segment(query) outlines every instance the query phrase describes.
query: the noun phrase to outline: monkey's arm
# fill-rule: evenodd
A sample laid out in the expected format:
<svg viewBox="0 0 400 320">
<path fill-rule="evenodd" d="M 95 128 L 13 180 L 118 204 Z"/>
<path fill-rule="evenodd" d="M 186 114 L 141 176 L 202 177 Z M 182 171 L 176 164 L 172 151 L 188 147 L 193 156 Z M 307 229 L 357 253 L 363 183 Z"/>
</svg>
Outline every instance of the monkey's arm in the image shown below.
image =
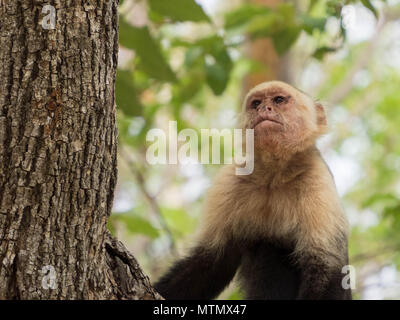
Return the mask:
<svg viewBox="0 0 400 320">
<path fill-rule="evenodd" d="M 296 247 L 297 264 L 300 270 L 300 285 L 297 299 L 351 299 L 351 292 L 342 287 L 342 280 L 345 275 L 342 272 L 343 267 L 348 264 L 348 238 L 349 226 L 339 198 L 333 178 L 323 160 L 320 157 L 309 177 L 313 183 L 309 184 L 309 188 L 302 190 L 300 196 L 308 201 L 298 208 L 304 223 L 300 226 Z"/>
<path fill-rule="evenodd" d="M 327 261 L 332 260 L 327 257 L 327 260 L 326 260 L 321 256 L 305 255 L 302 264 L 301 263 L 300 285 L 297 299 L 306 300 L 352 300 L 351 290 L 343 288 L 342 283 L 344 275 L 341 271 L 343 267 L 347 264 L 347 253 L 345 257 L 341 257 L 342 263 L 339 263 L 332 265 Z"/>
<path fill-rule="evenodd" d="M 190 300 L 191 299 L 213 299 L 227 286 L 234 276 L 239 265 L 241 256 L 240 251 L 235 245 L 229 244 L 219 251 L 215 249 L 198 246 L 192 250 L 188 256 L 176 262 L 170 269 L 155 285 L 156 290 L 166 299 Z"/>
</svg>

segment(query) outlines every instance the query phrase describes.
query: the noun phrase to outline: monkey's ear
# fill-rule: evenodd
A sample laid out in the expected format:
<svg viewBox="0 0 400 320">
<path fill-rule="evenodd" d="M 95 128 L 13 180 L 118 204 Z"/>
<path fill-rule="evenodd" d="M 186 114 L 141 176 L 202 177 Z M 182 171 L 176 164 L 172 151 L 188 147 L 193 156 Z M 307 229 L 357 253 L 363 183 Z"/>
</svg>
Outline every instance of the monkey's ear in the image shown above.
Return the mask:
<svg viewBox="0 0 400 320">
<path fill-rule="evenodd" d="M 317 122 L 318 126 L 325 127 L 327 126 L 326 113 L 324 108 L 319 102 L 315 103 L 317 116 Z"/>
</svg>

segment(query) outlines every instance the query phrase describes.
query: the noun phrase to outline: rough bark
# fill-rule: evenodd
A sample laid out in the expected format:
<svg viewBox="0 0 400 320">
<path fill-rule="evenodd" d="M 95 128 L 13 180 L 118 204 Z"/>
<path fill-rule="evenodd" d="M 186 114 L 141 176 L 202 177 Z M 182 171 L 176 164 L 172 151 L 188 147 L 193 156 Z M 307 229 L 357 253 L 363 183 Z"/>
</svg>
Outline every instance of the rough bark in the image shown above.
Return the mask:
<svg viewBox="0 0 400 320">
<path fill-rule="evenodd" d="M 112 208 L 114 189 L 117 177 L 116 136 L 114 85 L 118 50 L 118 0 L 2 0 L 0 11 L 0 299 L 153 299 L 159 297 L 131 254 L 106 232 L 106 222 Z M 42 9 L 48 3 L 56 8 L 56 28 L 52 30 L 43 29 L 41 22 L 44 16 Z M 47 288 L 43 285 L 45 266 L 54 267 L 56 288 Z"/>
</svg>

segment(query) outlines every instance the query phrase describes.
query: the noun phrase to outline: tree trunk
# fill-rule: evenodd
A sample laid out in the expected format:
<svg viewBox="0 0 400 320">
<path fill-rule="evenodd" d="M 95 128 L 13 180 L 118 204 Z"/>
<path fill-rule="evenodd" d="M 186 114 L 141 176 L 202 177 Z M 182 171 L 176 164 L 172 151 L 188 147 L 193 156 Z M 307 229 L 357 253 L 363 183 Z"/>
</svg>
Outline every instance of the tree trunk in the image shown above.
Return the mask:
<svg viewBox="0 0 400 320">
<path fill-rule="evenodd" d="M 112 209 L 114 190 L 117 177 L 116 136 L 114 86 L 118 49 L 118 0 L 52 0 L 1 0 L 0 13 L 0 299 L 150 299 L 159 298 L 133 257 L 122 245 L 107 233 L 106 223 Z M 56 8 L 56 29 L 45 29 L 41 21 L 49 12 L 41 12 L 46 3 Z"/>
<path fill-rule="evenodd" d="M 258 38 L 251 42 L 246 49 L 246 53 L 248 57 L 257 62 L 262 66 L 261 70 L 251 73 L 244 79 L 243 86 L 243 91 L 244 95 L 253 87 L 263 82 L 267 81 L 276 80 L 289 81 L 286 68 L 287 64 L 287 56 L 279 57 L 276 51 L 272 40 L 268 38 Z M 249 0 L 249 2 L 258 5 L 274 8 L 284 1 L 280 0 Z"/>
</svg>

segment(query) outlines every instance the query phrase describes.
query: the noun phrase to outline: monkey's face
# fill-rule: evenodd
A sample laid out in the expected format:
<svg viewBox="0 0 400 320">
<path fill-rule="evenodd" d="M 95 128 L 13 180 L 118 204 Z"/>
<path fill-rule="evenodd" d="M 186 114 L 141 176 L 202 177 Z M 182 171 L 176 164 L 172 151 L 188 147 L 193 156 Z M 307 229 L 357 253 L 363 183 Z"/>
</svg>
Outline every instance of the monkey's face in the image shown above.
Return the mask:
<svg viewBox="0 0 400 320">
<path fill-rule="evenodd" d="M 315 142 L 315 140 L 324 130 L 326 125 L 325 114 L 321 105 L 317 104 L 305 94 L 283 82 L 274 81 L 260 84 L 250 91 L 246 98 L 243 113 L 243 127 L 247 129 L 254 129 L 255 143 L 256 150 L 266 150 L 277 155 L 297 152 L 305 149 Z"/>
</svg>

